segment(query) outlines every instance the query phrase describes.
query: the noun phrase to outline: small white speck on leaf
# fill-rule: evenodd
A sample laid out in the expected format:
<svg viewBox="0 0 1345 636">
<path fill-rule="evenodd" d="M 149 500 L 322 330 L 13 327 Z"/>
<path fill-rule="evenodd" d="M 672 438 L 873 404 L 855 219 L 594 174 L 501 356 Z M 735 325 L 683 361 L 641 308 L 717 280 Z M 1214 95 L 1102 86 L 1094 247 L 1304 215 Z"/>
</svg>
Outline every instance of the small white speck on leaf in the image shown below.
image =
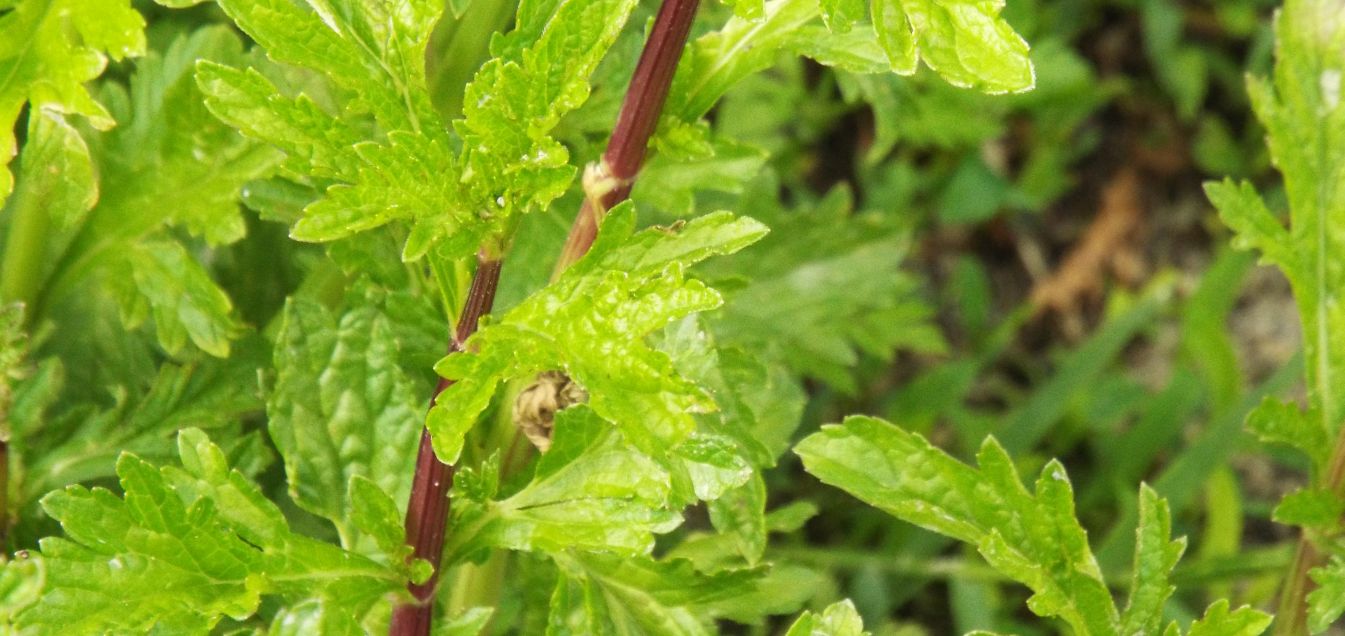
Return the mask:
<svg viewBox="0 0 1345 636">
<path fill-rule="evenodd" d="M 1327 69 L 1322 72 L 1319 79 L 1323 99 L 1327 107 L 1328 111 L 1334 111 L 1340 104 L 1340 98 L 1342 78 L 1342 71 L 1339 69 Z"/>
</svg>

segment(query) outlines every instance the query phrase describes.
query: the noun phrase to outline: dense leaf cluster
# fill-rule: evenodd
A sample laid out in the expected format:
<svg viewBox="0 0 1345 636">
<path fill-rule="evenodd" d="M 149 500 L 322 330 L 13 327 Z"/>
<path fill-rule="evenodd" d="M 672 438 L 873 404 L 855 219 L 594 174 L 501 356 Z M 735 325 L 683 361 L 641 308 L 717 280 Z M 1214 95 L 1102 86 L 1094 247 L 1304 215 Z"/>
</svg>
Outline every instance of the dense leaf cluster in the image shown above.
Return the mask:
<svg viewBox="0 0 1345 636">
<path fill-rule="evenodd" d="M 730 622 L 792 635 L 858 636 L 908 589 L 862 593 L 894 545 L 936 566 L 951 542 L 891 523 L 890 516 L 975 548 L 957 564 L 989 570 L 948 584 L 958 628 L 1018 630 L 1021 611 L 967 609 L 1027 590 L 1026 609 L 1078 635 L 1260 635 L 1273 620 L 1225 585 L 1185 597 L 1177 591 L 1187 539 L 1172 536 L 1197 499 L 1236 503 L 1235 522 L 1211 503 L 1197 566 L 1237 550 L 1243 514 L 1227 461 L 1245 413 L 1252 433 L 1305 453 L 1313 479 L 1274 508 L 1274 520 L 1304 528 L 1297 569 L 1305 616 L 1279 615 L 1320 633 L 1345 611 L 1345 553 L 1339 550 L 1345 451 L 1335 447 L 1345 413 L 1345 318 L 1336 295 L 1345 285 L 1345 108 L 1340 107 L 1345 15 L 1338 0 L 1288 0 L 1276 22 L 1274 76 L 1248 84 L 1288 201 L 1287 228 L 1249 180 L 1210 183 L 1207 193 L 1242 246 L 1285 272 L 1303 320 L 1307 408 L 1266 396 L 1290 382 L 1290 373 L 1244 388 L 1221 325 L 1248 261 L 1223 253 L 1179 313 L 1183 365 L 1157 394 L 1110 368 L 1169 300 L 1162 284 L 1108 308 L 1108 321 L 1026 396 L 980 384 L 1027 313 L 994 321 L 992 282 L 980 266 L 963 260 L 944 271 L 951 297 L 930 300 L 908 258 L 928 249 L 899 210 L 933 208 L 929 221 L 953 227 L 1044 208 L 1074 184 L 1069 166 L 1091 147 L 1083 125 L 1115 92 L 1068 43 L 1086 31 L 1067 20 L 1070 2 L 979 0 L 746 0 L 701 8 L 630 201 L 605 211 L 592 249 L 565 270 L 552 272 L 568 220 L 595 186 L 576 177 L 598 162 L 655 9 L 632 0 L 226 0 L 135 5 L 123 0 L 0 0 L 0 515 L 0 627 L 20 633 L 380 633 L 432 570 L 406 543 L 407 507 L 422 429 L 439 460 L 456 468 L 434 607 L 438 633 L 711 634 Z M 1157 75 L 1187 121 L 1221 78 L 1217 57 L 1173 35 L 1172 2 L 1141 1 L 1148 58 L 1174 61 Z M 860 542 L 854 576 L 830 577 L 848 553 L 806 545 L 816 479 L 873 507 L 842 518 Z M 497 302 L 474 333 L 451 339 L 483 265 L 504 261 Z M 1101 475 L 1076 491 L 1062 463 L 1033 454 L 1065 452 L 1132 418 L 1128 428 L 1089 447 Z M 1201 166 L 1243 176 L 1256 166 L 1222 157 L 1237 140 L 1215 119 L 1202 120 Z M 862 112 L 861 135 L 841 177 L 817 145 L 828 127 Z M 1197 411 L 1212 423 L 1170 464 L 1160 460 Z M 933 361 L 894 385 L 885 364 L 898 355 Z M 1121 511 L 1109 534 L 1090 542 L 1099 500 Z M 814 423 L 862 408 L 887 411 L 892 421 L 856 415 L 817 429 Z M 817 477 L 801 490 L 779 487 L 790 473 Z M 1040 474 L 1030 490 L 1018 476 L 1028 466 Z"/>
</svg>

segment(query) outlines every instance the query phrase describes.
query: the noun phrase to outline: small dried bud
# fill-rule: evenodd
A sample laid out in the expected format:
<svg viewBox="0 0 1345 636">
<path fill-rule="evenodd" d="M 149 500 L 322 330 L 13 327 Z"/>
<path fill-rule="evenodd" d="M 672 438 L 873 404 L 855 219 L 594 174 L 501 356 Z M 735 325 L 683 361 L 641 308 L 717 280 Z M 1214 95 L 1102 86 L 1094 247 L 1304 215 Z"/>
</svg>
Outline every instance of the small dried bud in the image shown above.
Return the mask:
<svg viewBox="0 0 1345 636">
<path fill-rule="evenodd" d="M 548 371 L 539 374 L 536 380 L 519 394 L 514 405 L 514 423 L 535 446 L 542 452 L 549 450 L 555 413 L 569 406 L 586 401 L 588 396 L 586 391 L 562 372 L 556 371 Z"/>
</svg>

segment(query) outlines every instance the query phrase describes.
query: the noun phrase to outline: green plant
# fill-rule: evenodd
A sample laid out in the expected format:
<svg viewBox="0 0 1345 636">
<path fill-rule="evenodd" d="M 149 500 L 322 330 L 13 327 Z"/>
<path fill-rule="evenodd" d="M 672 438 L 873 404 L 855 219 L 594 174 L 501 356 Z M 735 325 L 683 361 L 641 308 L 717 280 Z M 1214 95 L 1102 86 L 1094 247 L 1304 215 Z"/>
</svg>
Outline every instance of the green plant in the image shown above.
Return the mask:
<svg viewBox="0 0 1345 636">
<path fill-rule="evenodd" d="M 1250 184 L 1210 183 L 1207 191 L 1226 222 L 1237 231 L 1236 246 L 1257 248 L 1266 261 L 1278 265 L 1290 280 L 1303 320 L 1309 405 L 1307 412 L 1270 398 L 1248 415 L 1247 426 L 1266 441 L 1291 444 L 1311 458 L 1314 477 L 1311 487 L 1288 495 L 1275 510 L 1274 519 L 1306 527 L 1282 591 L 1277 634 L 1322 633 L 1345 609 L 1340 593 L 1341 557 L 1330 553 L 1331 538 L 1340 532 L 1342 451 L 1328 441 L 1339 433 L 1340 408 L 1333 397 L 1341 364 L 1332 326 L 1341 322 L 1331 297 L 1340 284 L 1336 262 L 1340 204 L 1333 185 L 1341 173 L 1339 156 L 1345 151 L 1339 94 L 1345 27 L 1338 2 L 1289 1 L 1275 21 L 1278 45 L 1274 85 L 1254 78 L 1249 84 L 1257 114 L 1267 127 L 1273 160 L 1284 173 L 1291 215 L 1288 231 L 1273 215 Z M 1162 627 L 1163 604 L 1175 589 L 1168 576 L 1185 550 L 1185 539 L 1172 540 L 1169 504 L 1147 485 L 1141 485 L 1129 604 L 1118 610 L 1075 512 L 1074 494 L 1062 464 L 1047 462 L 1031 493 L 1023 487 L 1009 453 L 991 436 L 977 452 L 978 469 L 968 466 L 933 447 L 921 435 L 873 418 L 853 417 L 804 439 L 795 449 L 812 474 L 898 517 L 975 546 L 992 567 L 1033 590 L 1027 606 L 1038 615 L 1059 618 L 1079 634 L 1180 633 L 1175 621 Z M 1271 616 L 1245 607 L 1230 611 L 1227 600 L 1219 600 L 1189 627 L 1189 633 L 1258 634 L 1270 625 Z M 1018 449 L 1030 446 L 1012 420 L 1002 435 Z M 1042 431 L 1040 420 L 1025 425 Z M 1321 549 L 1332 558 L 1322 565 Z"/>
<path fill-rule="evenodd" d="M 1221 249 L 1190 298 L 1174 301 L 1178 275 L 1162 271 L 1138 293 L 1113 292 L 1096 333 L 1059 357 L 1024 355 L 1016 339 L 1033 310 L 998 307 L 991 269 L 964 253 L 949 268 L 929 257 L 984 233 L 1018 242 L 1084 180 L 1078 166 L 1110 143 L 1092 132 L 1098 121 L 1154 107 L 1200 136 L 1197 164 L 1260 177 L 1257 157 L 1221 161 L 1219 148 L 1255 146 L 1255 135 L 1219 134 L 1230 113 L 1200 110 L 1243 66 L 1229 55 L 1260 35 L 1256 0 L 1212 8 L 1219 38 L 1182 45 L 1187 18 L 1169 2 L 1137 3 L 1153 83 L 1128 83 L 1082 45 L 1132 3 L 1074 0 L 740 0 L 702 5 L 695 0 L 402 0 L 162 0 L 158 3 L 0 0 L 0 120 L 18 157 L 0 176 L 0 538 L 11 557 L 0 569 L 0 624 L 14 633 L 710 633 L 723 628 L 764 635 L 903 633 L 894 608 L 944 580 L 952 619 L 933 618 L 924 629 L 1035 634 L 1009 582 L 1028 586 L 1027 608 L 1077 634 L 1260 634 L 1272 618 L 1251 606 L 1288 570 L 1277 630 L 1323 629 L 1345 608 L 1339 538 L 1341 451 L 1324 452 L 1337 428 L 1333 232 L 1342 139 L 1338 93 L 1345 34 L 1338 0 L 1289 0 L 1278 23 L 1275 85 L 1252 81 L 1253 100 L 1286 183 L 1292 228 L 1284 231 L 1249 185 L 1211 184 L 1209 194 L 1240 238 L 1286 270 L 1303 313 L 1310 409 L 1271 399 L 1250 414 L 1252 430 L 1307 450 L 1315 481 L 1276 507 L 1275 519 L 1306 527 L 1297 558 L 1273 544 L 1242 555 L 1243 524 L 1264 516 L 1228 466 L 1240 452 L 1239 424 L 1256 403 L 1291 384 L 1296 363 L 1248 381 L 1224 325 L 1251 259 Z M 1171 380 L 1152 388 L 1124 372 L 1128 345 L 1154 337 L 1162 320 L 1177 323 Z M 1051 455 L 1088 457 L 1078 491 Z M 890 521 L 889 514 L 973 546 L 991 567 L 943 539 Z M 861 415 L 816 431 L 816 422 L 881 409 L 902 427 Z M 1197 554 L 1182 563 L 1185 530 L 1200 533 Z M 873 508 L 838 505 L 845 490 Z M 1004 381 L 1000 368 L 1015 365 L 1024 382 Z M 1177 425 L 1204 424 L 1185 442 Z M 1018 476 L 1041 469 L 1032 491 Z M 977 468 L 948 453 L 976 453 Z M 1084 528 L 1107 530 L 1093 547 Z"/>
<path fill-rule="evenodd" d="M 1341 530 L 1340 514 L 1345 485 L 1345 435 L 1342 431 L 1345 404 L 1340 397 L 1345 350 L 1338 337 L 1343 318 L 1333 296 L 1345 281 L 1338 266 L 1345 201 L 1334 186 L 1345 172 L 1345 112 L 1340 106 L 1341 59 L 1345 52 L 1345 24 L 1336 2 L 1289 2 L 1277 20 L 1277 60 L 1273 80 L 1249 79 L 1249 91 L 1258 117 L 1267 129 L 1272 159 L 1284 177 L 1289 209 L 1288 229 L 1271 213 L 1251 183 L 1209 183 L 1207 190 L 1225 222 L 1236 231 L 1238 246 L 1258 250 L 1263 261 L 1277 266 L 1289 280 L 1302 317 L 1308 402 L 1306 411 L 1279 400 L 1267 400 L 1250 415 L 1247 425 L 1266 442 L 1289 444 L 1307 454 L 1313 475 L 1309 487 L 1290 494 L 1277 506 L 1273 517 L 1281 523 L 1303 526 L 1303 534 L 1280 601 L 1278 634 L 1323 631 L 1345 611 L 1345 560 L 1331 544 Z"/>
<path fill-rule="evenodd" d="M 178 36 L 164 53 L 145 56 L 125 92 L 114 79 L 82 112 L 122 123 L 108 134 L 76 130 L 47 101 L 30 100 L 29 132 L 6 230 L 5 299 L 22 303 L 9 332 L 52 324 L 57 338 L 26 350 L 62 354 L 27 368 L 20 339 L 8 348 L 7 367 L 28 372 L 12 397 L 22 538 L 44 532 L 31 504 L 41 495 L 41 509 L 65 531 L 5 570 L 41 584 L 11 588 L 9 617 L 22 629 L 203 631 L 230 622 L 351 633 L 389 623 L 392 633 L 428 633 L 436 601 L 450 630 L 529 620 L 525 613 L 491 616 L 507 569 L 551 587 L 551 630 L 703 630 L 712 617 L 751 622 L 796 608 L 801 599 L 760 604 L 759 595 L 801 573 L 770 570 L 762 561 L 768 524 L 761 476 L 785 448 L 802 398 L 785 358 L 715 343 L 713 325 L 724 325 L 726 342 L 754 343 L 731 330 L 733 310 L 712 325 L 694 315 L 722 305 L 722 296 L 687 270 L 708 257 L 737 252 L 768 232 L 760 222 L 722 212 L 638 232 L 628 196 L 648 146 L 684 165 L 711 161 L 731 144 L 701 119 L 730 87 L 789 51 L 865 72 L 913 72 L 920 58 L 956 84 L 1003 92 L 1031 88 L 1025 43 L 997 15 L 999 6 L 877 4 L 871 27 L 864 7 L 794 0 L 739 4 L 722 29 L 702 35 L 683 56 L 698 3 L 667 1 L 655 21 L 607 150 L 582 181 L 584 205 L 550 282 L 524 277 L 510 307 L 494 307 L 507 253 L 552 232 L 524 220 L 565 200 L 578 172 L 555 133 L 591 93 L 590 79 L 622 32 L 637 4 L 623 0 L 524 2 L 509 33 L 489 39 L 489 57 L 443 114 L 421 64 L 444 5 L 436 1 L 404 4 L 225 0 L 217 5 L 258 47 L 248 52 L 217 26 Z M 270 325 L 250 334 L 226 292 L 195 263 L 243 237 L 240 200 L 269 221 L 286 222 L 293 239 L 328 243 L 327 250 L 288 248 L 304 281 L 277 312 L 274 298 L 250 309 Z M 65 347 L 85 324 L 65 319 L 68 307 L 92 305 L 91 318 L 107 321 L 95 298 L 75 292 L 112 283 L 128 328 L 152 320 L 157 338 L 134 340 L 125 355 L 81 356 Z M 542 371 L 562 371 L 587 404 L 545 413 L 534 438 L 547 454 L 531 454 L 508 404 Z M 126 369 L 100 370 L 130 389 L 105 416 L 66 407 L 61 362 L 125 358 Z M 651 556 L 655 538 L 680 526 L 684 507 L 708 501 L 713 524 L 729 542 L 715 561 Z M 1 17 L 6 41 L 61 42 L 71 7 L 26 0 Z M 285 468 L 288 508 L 271 503 L 257 481 L 273 446 Z M 853 610 L 838 607 L 799 619 L 816 630 L 857 631 Z M 139 14 L 109 6 L 128 41 L 117 55 L 141 54 Z M 449 321 L 457 325 L 433 392 L 424 381 Z M 852 341 L 876 352 L 903 339 L 868 340 L 858 331 L 837 343 L 841 364 L 853 357 Z M 613 57 L 604 90 L 620 90 L 629 61 Z M 121 493 L 69 484 L 111 476 L 114 463 Z M 189 361 L 183 368 L 166 361 L 148 393 L 139 390 L 164 354 Z M 226 376 L 261 369 L 259 391 Z M 21 107 L 34 89 L 22 84 L 2 91 Z M 101 45 L 100 34 L 75 21 L 81 43 Z M 254 426 L 263 400 L 268 445 Z M 261 261 L 240 252 L 239 274 Z M 920 326 L 924 311 L 895 315 Z M 156 202 L 181 201 L 163 218 Z M 433 396 L 427 420 L 416 405 Z"/>
</svg>

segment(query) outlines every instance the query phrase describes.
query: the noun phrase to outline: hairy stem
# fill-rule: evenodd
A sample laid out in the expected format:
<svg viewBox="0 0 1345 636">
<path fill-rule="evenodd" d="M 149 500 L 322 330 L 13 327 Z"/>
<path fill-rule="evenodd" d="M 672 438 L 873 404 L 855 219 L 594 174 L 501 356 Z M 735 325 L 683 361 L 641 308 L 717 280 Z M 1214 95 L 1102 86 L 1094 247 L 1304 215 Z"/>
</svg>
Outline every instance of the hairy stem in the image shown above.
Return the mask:
<svg viewBox="0 0 1345 636">
<path fill-rule="evenodd" d="M 434 593 L 437 582 L 450 508 L 449 492 L 453 482 L 454 468 L 440 461 L 434 453 L 429 430 L 422 430 L 415 471 L 405 522 L 406 542 L 414 548 L 412 557 L 426 560 L 434 568 L 430 578 L 422 583 L 407 586 L 415 601 L 395 607 L 390 624 L 389 636 L 424 636 L 430 633 Z M 478 264 L 449 349 L 450 353 L 462 350 L 462 345 L 477 329 L 481 317 L 491 311 L 503 263 L 499 255 L 478 255 Z M 431 407 L 442 392 L 453 383 L 441 377 L 431 400 Z"/>
<path fill-rule="evenodd" d="M 602 216 L 610 209 L 627 198 L 645 158 L 649 141 L 657 126 L 679 61 L 685 48 L 700 0 L 663 0 L 625 96 L 614 130 L 599 164 L 591 167 L 584 176 L 585 200 L 567 238 L 556 268 L 557 275 L 586 253 L 594 241 Z"/>
</svg>

